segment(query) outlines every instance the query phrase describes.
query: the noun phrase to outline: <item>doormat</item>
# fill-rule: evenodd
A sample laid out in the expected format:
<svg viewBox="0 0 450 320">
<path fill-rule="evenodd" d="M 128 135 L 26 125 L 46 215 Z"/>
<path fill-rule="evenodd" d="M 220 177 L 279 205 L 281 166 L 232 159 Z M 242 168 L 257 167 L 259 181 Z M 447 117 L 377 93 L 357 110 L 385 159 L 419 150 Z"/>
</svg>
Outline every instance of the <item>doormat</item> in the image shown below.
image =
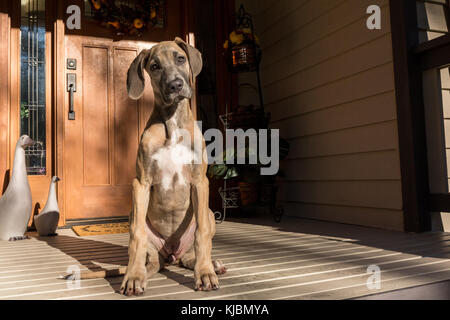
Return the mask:
<svg viewBox="0 0 450 320">
<path fill-rule="evenodd" d="M 129 222 L 123 222 L 121 223 L 117 223 L 97 224 L 91 225 L 73 226 L 72 228 L 75 233 L 79 236 L 90 236 L 110 234 L 127 233 L 129 232 Z"/>
</svg>

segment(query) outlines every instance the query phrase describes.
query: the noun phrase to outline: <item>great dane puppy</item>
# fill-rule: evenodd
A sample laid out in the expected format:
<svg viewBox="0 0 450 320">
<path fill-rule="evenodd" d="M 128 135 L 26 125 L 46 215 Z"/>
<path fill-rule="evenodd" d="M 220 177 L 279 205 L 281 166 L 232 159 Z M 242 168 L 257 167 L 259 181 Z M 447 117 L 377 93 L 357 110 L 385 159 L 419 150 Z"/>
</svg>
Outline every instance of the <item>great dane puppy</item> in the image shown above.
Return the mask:
<svg viewBox="0 0 450 320">
<path fill-rule="evenodd" d="M 128 295 L 140 295 L 145 291 L 148 279 L 164 267 L 165 263 L 178 263 L 187 268 L 194 270 L 195 289 L 207 291 L 220 288 L 217 274 L 223 274 L 226 270 L 222 263 L 211 259 L 212 239 L 215 233 L 215 218 L 209 207 L 209 182 L 206 175 L 207 162 L 204 157 L 205 143 L 200 129 L 197 125 L 191 112 L 189 100 L 193 96 L 192 81 L 202 70 L 202 53 L 179 38 L 172 41 L 162 42 L 147 50 L 143 50 L 132 63 L 128 72 L 127 87 L 129 96 L 134 99 L 142 98 L 145 86 L 144 70 L 150 75 L 155 99 L 155 108 L 140 141 L 136 165 L 137 175 L 133 182 L 132 200 L 133 204 L 130 221 L 129 263 L 119 292 Z M 195 142 L 200 143 L 200 152 L 194 150 Z"/>
</svg>

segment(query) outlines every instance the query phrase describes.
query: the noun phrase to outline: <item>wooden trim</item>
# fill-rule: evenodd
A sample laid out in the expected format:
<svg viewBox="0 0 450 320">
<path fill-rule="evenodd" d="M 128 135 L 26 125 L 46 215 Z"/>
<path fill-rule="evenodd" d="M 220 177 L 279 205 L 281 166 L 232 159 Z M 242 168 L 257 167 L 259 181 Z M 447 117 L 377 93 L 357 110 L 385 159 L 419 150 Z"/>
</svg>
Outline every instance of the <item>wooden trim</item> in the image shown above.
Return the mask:
<svg viewBox="0 0 450 320">
<path fill-rule="evenodd" d="M 234 26 L 233 19 L 235 12 L 235 0 L 224 0 L 222 1 L 214 1 L 214 7 L 216 43 L 216 92 L 217 116 L 225 114 L 226 106 L 228 104 L 228 111 L 231 112 L 232 106 L 237 104 L 238 92 L 237 75 L 230 73 L 223 55 L 224 51 L 223 44 L 228 37 Z M 218 191 L 222 184 L 221 180 L 210 179 L 210 195 L 209 200 L 210 208 L 214 211 L 222 211 L 222 201 Z M 218 117 L 217 118 L 217 128 L 223 129 Z"/>
<path fill-rule="evenodd" d="M 413 39 L 413 35 L 417 35 L 417 26 L 413 20 L 418 16 L 413 2 L 409 3 L 407 8 L 405 3 L 401 4 L 399 2 L 407 2 L 407 0 L 402 1 L 391 1 L 391 8 L 395 7 L 399 10 L 409 10 L 408 16 L 409 20 L 401 22 L 406 31 L 408 41 L 407 46 L 409 64 L 407 70 L 410 74 L 408 79 L 411 85 L 412 97 L 411 104 L 413 111 L 412 115 L 416 117 L 412 125 L 415 134 L 410 139 L 409 144 L 414 144 L 419 151 L 424 154 L 414 161 L 417 169 L 422 171 L 419 175 L 422 186 L 420 192 L 420 207 L 422 213 L 423 199 L 423 193 L 425 193 L 425 216 L 421 215 L 419 220 L 421 224 L 421 229 L 428 230 L 431 226 L 431 212 L 435 212 L 450 211 L 450 195 L 445 191 L 448 190 L 447 179 L 442 183 L 446 185 L 441 194 L 430 194 L 431 189 L 429 179 L 428 163 L 426 159 L 426 146 L 422 140 L 426 140 L 424 102 L 423 104 L 424 88 L 422 83 L 423 72 L 428 70 L 444 68 L 450 65 L 450 35 L 445 35 L 435 39 L 418 44 L 416 39 Z M 392 22 L 392 28 L 393 40 L 395 34 L 398 33 L 398 27 Z M 391 12 L 393 21 L 397 21 L 399 12 Z M 400 149 L 408 144 L 400 139 Z M 394 59 L 395 65 L 399 61 L 399 66 L 403 63 L 400 56 L 399 60 Z M 396 70 L 396 76 L 401 77 L 398 73 L 403 73 L 401 68 L 398 72 Z M 449 16 L 447 12 L 447 23 L 449 23 Z M 396 49 L 394 40 L 394 57 Z M 446 4 L 448 8 L 449 1 L 447 0 Z M 399 117 L 399 122 L 404 119 Z"/>
<path fill-rule="evenodd" d="M 194 11 L 194 0 L 186 0 L 181 3 L 182 13 L 183 11 L 182 17 L 182 21 L 183 37 L 186 42 L 196 48 L 195 36 L 194 32 L 195 28 Z M 195 88 L 195 93 L 192 97 L 190 101 L 191 108 L 194 118 L 198 120 L 198 104 L 197 106 L 198 96 L 197 83 L 196 79 L 192 79 L 191 87 Z"/>
<path fill-rule="evenodd" d="M 2 7 L 0 10 L 0 40 L 0 56 L 3 57 L 0 61 L 0 125 L 3 129 L 0 135 L 0 181 L 1 185 L 0 196 L 5 191 L 9 182 L 11 165 L 10 160 L 10 145 L 9 141 L 10 133 L 10 71 L 10 42 L 11 20 L 8 14 L 8 8 L 6 7 L 6 3 L 2 3 Z"/>
<path fill-rule="evenodd" d="M 450 196 L 447 194 L 430 194 L 428 197 L 427 201 L 427 205 L 428 209 L 432 212 L 439 212 L 443 211 L 443 208 L 450 208 Z"/>
<path fill-rule="evenodd" d="M 450 65 L 450 35 L 446 35 L 424 43 L 417 46 L 414 51 L 418 56 L 420 66 L 422 70 L 425 70 L 440 67 L 444 67 Z"/>
<path fill-rule="evenodd" d="M 46 28 L 45 39 L 46 43 L 45 58 L 45 84 L 46 88 L 45 92 L 46 114 L 46 175 L 29 176 L 28 179 L 32 190 L 33 200 L 33 212 L 44 207 L 47 197 L 49 184 L 54 173 L 53 150 L 54 150 L 52 130 L 53 123 L 52 86 L 52 31 L 49 27 L 52 16 L 51 12 L 52 0 L 47 0 L 45 22 Z M 15 147 L 17 141 L 20 135 L 20 107 L 21 95 L 20 91 L 21 85 L 21 29 L 21 11 L 20 0 L 11 4 L 10 16 L 11 20 L 10 39 L 10 69 L 9 73 L 10 81 L 10 99 L 9 110 L 10 114 L 9 121 L 9 162 L 11 167 L 13 162 Z M 31 226 L 33 217 L 31 217 L 29 223 Z"/>
<path fill-rule="evenodd" d="M 414 53 L 418 53 L 419 54 L 429 50 L 433 50 L 450 43 L 450 35 L 445 35 L 435 39 L 418 44 L 414 49 Z"/>
<path fill-rule="evenodd" d="M 11 170 L 13 162 L 15 146 L 20 134 L 20 114 L 19 110 L 20 102 L 20 2 L 12 3 L 11 14 L 11 21 L 13 26 L 10 33 L 10 123 L 10 136 L 9 134 L 10 142 L 10 158 Z"/>
<path fill-rule="evenodd" d="M 65 203 L 66 185 L 63 162 L 64 160 L 64 134 L 65 114 L 64 110 L 65 96 L 65 49 L 65 34 L 64 13 L 64 6 L 62 1 L 53 0 L 53 42 L 52 55 L 53 71 L 52 75 L 53 85 L 54 129 L 55 134 L 54 139 L 54 148 L 55 162 L 54 172 L 61 180 L 58 184 L 58 202 L 60 210 L 60 221 L 59 225 L 65 225 L 66 218 L 65 213 Z"/>
<path fill-rule="evenodd" d="M 421 71 L 419 67 L 419 58 L 413 54 L 413 49 L 418 43 L 416 2 L 408 0 L 390 0 L 390 9 L 394 61 L 395 81 L 397 105 L 399 143 L 402 183 L 403 206 L 404 216 L 404 227 L 406 232 L 423 232 L 431 229 L 431 219 L 427 209 L 427 197 L 429 193 L 425 126 Z"/>
</svg>

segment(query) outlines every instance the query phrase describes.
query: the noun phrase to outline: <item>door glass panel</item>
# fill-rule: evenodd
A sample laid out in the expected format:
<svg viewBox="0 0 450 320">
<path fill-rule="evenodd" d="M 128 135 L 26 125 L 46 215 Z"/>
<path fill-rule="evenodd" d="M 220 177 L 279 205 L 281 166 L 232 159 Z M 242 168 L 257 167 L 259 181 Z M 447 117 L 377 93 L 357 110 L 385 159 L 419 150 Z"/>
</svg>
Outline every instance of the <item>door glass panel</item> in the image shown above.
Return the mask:
<svg viewBox="0 0 450 320">
<path fill-rule="evenodd" d="M 21 124 L 20 130 L 22 134 L 27 134 L 36 142 L 34 146 L 26 149 L 26 160 L 27 170 L 29 175 L 46 175 L 46 169 L 46 93 L 45 54 L 46 47 L 45 38 L 45 0 L 21 0 L 21 84 L 20 114 Z"/>
<path fill-rule="evenodd" d="M 419 41 L 420 43 L 435 39 L 449 33 L 448 32 L 449 30 L 448 11 L 449 9 L 448 4 L 448 0 L 416 0 L 417 8 L 418 21 L 419 35 Z"/>
</svg>

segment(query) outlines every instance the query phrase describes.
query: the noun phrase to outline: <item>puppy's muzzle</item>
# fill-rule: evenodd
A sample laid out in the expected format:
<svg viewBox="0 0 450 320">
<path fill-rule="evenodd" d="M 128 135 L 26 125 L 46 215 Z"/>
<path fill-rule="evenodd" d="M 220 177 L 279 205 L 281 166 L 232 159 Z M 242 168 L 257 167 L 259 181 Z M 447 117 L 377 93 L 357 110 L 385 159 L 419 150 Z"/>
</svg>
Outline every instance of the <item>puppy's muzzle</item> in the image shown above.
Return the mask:
<svg viewBox="0 0 450 320">
<path fill-rule="evenodd" d="M 168 92 L 169 94 L 180 93 L 182 90 L 184 86 L 184 83 L 182 79 L 176 78 L 176 79 L 168 83 Z"/>
</svg>

